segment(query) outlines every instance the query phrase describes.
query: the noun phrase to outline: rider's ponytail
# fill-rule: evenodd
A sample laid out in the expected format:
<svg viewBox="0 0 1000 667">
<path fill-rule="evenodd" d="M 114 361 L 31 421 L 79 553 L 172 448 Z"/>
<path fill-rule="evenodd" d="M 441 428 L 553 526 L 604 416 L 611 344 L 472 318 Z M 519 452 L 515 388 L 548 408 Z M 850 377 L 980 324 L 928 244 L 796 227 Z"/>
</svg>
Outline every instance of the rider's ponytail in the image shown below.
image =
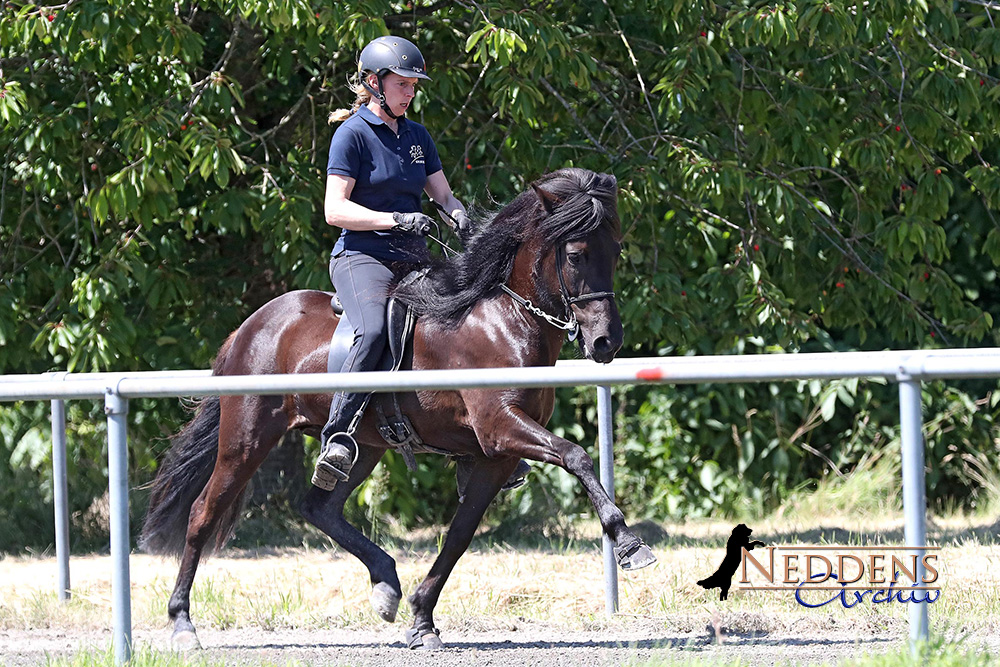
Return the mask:
<svg viewBox="0 0 1000 667">
<path fill-rule="evenodd" d="M 332 124 L 346 120 L 360 109 L 360 107 L 366 105 L 371 99 L 371 95 L 361 83 L 359 76 L 355 75 L 349 82 L 349 87 L 351 91 L 355 93 L 355 99 L 350 109 L 344 108 L 337 109 L 331 113 L 328 119 L 328 123 Z"/>
</svg>

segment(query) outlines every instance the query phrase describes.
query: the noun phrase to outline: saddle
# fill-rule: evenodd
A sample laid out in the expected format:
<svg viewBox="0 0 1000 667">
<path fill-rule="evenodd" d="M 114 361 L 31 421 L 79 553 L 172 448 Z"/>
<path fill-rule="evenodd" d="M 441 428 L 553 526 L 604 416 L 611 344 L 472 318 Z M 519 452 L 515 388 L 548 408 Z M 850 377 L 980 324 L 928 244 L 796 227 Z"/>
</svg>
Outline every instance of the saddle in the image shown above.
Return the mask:
<svg viewBox="0 0 1000 667">
<path fill-rule="evenodd" d="M 386 415 L 382 402 L 376 402 L 377 427 L 381 436 L 390 446 L 401 454 L 408 468 L 413 472 L 417 469 L 414 453 L 431 453 L 453 457 L 457 464 L 458 490 L 460 502 L 464 501 L 466 489 L 474 464 L 472 456 L 455 456 L 455 453 L 428 445 L 421 438 L 406 415 L 402 414 L 399 406 L 398 393 L 390 393 L 392 414 Z M 387 329 L 388 345 L 379 362 L 376 370 L 398 371 L 406 362 L 417 318 L 410 307 L 391 296 L 387 304 Z M 328 362 L 328 372 L 340 372 L 346 359 L 354 339 L 354 330 L 335 293 L 331 299 L 331 308 L 342 318 L 331 340 Z M 531 466 L 522 459 L 502 490 L 510 490 L 523 486 Z M 402 279 L 401 284 L 408 284 L 413 281 L 422 279 L 426 272 L 426 268 L 412 272 Z"/>
<path fill-rule="evenodd" d="M 407 466 L 411 471 L 416 469 L 415 453 L 433 453 L 450 455 L 450 452 L 432 447 L 423 442 L 407 417 L 401 412 L 397 393 L 391 393 L 392 412 L 387 416 L 381 402 L 376 402 L 377 424 L 379 433 L 388 444 L 400 452 Z M 404 365 L 411 343 L 417 317 L 410 307 L 392 296 L 387 303 L 387 330 L 388 344 L 377 366 L 377 370 L 397 371 Z M 337 297 L 333 295 L 330 306 L 342 318 L 331 340 L 328 362 L 328 372 L 340 372 L 347 357 L 354 339 L 354 330 Z M 400 283 L 407 284 L 423 277 L 427 269 L 410 272 Z"/>
</svg>

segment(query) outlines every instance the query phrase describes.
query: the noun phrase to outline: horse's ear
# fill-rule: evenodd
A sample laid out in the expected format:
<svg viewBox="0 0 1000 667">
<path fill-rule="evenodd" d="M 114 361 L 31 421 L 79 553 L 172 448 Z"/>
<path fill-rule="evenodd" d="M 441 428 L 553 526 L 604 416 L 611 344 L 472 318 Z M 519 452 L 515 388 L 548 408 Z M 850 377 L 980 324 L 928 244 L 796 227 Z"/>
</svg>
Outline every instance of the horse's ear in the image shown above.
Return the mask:
<svg viewBox="0 0 1000 667">
<path fill-rule="evenodd" d="M 555 196 L 539 187 L 533 182 L 531 186 L 547 214 L 551 215 L 559 201 Z"/>
</svg>

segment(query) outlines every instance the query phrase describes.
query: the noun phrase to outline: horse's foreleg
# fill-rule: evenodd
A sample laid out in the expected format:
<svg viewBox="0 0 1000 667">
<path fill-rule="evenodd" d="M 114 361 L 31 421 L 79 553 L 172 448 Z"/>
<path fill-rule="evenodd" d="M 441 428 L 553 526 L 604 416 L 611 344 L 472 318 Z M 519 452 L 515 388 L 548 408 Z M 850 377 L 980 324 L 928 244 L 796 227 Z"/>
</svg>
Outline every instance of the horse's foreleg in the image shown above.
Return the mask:
<svg viewBox="0 0 1000 667">
<path fill-rule="evenodd" d="M 360 445 L 358 458 L 352 468 L 348 480 L 337 484 L 332 491 L 325 491 L 312 486 L 301 504 L 300 511 L 306 519 L 333 539 L 337 544 L 356 557 L 368 568 L 373 586 L 370 597 L 371 603 L 380 617 L 389 622 L 394 621 L 402 595 L 395 562 L 392 557 L 366 537 L 343 517 L 343 507 L 349 496 L 372 471 L 384 454 L 386 450 Z"/>
<path fill-rule="evenodd" d="M 414 616 L 413 624 L 405 636 L 409 648 L 435 649 L 443 646 L 433 620 L 433 612 L 446 581 L 458 560 L 468 547 L 489 504 L 499 491 L 517 465 L 518 457 L 493 460 L 477 459 L 471 472 L 464 497 L 449 528 L 441 551 L 428 574 L 409 599 Z"/>
<path fill-rule="evenodd" d="M 596 476 L 592 459 L 581 446 L 551 433 L 518 408 L 512 407 L 491 421 L 489 432 L 477 433 L 488 455 L 506 455 L 559 465 L 572 474 L 580 481 L 596 511 L 604 532 L 615 542 L 615 552 L 619 565 L 624 570 L 640 569 L 657 562 L 651 551 L 627 526 L 622 512 L 609 497 Z"/>
</svg>

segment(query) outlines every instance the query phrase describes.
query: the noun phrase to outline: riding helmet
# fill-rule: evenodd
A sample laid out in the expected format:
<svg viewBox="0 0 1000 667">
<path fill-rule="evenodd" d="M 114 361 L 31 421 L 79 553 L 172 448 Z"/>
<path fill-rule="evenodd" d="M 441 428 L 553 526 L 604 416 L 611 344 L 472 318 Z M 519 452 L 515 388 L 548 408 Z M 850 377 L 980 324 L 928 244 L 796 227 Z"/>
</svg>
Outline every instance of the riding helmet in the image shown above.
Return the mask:
<svg viewBox="0 0 1000 667">
<path fill-rule="evenodd" d="M 425 61 L 419 49 L 407 39 L 391 35 L 377 38 L 369 43 L 361 52 L 358 64 L 358 71 L 363 77 L 366 72 L 373 72 L 381 78 L 385 72 L 389 71 L 404 77 L 424 79 L 431 79 L 426 73 Z"/>
</svg>

